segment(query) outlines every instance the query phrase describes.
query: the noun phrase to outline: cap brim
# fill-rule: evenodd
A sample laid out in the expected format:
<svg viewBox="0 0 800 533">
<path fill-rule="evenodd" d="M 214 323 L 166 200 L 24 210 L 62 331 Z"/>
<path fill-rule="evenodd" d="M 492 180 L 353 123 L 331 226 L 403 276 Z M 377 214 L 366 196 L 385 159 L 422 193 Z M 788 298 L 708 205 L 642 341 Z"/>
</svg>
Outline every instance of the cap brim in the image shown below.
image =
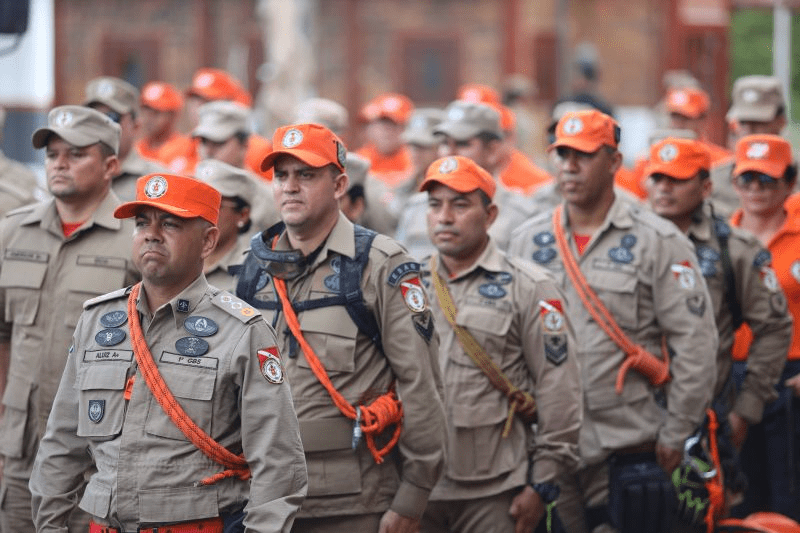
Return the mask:
<svg viewBox="0 0 800 533">
<path fill-rule="evenodd" d="M 198 218 L 201 216 L 185 209 L 166 205 L 158 202 L 140 201 L 133 201 L 119 205 L 114 212 L 114 217 L 120 219 L 130 218 L 135 216 L 144 207 L 153 207 L 182 218 Z"/>
<path fill-rule="evenodd" d="M 400 136 L 404 143 L 409 144 L 431 147 L 439 144 L 441 139 L 431 133 L 419 132 L 407 133 L 405 132 Z"/>
<path fill-rule="evenodd" d="M 38 149 L 46 146 L 50 136 L 54 134 L 66 141 L 67 143 L 80 148 L 92 145 L 101 141 L 94 136 L 83 134 L 74 130 L 58 128 L 47 128 L 37 129 L 32 136 L 32 141 L 33 147 Z"/>
<path fill-rule="evenodd" d="M 98 98 L 92 98 L 94 99 L 87 100 L 82 104 L 85 106 L 90 107 L 94 104 L 101 104 L 107 106 L 115 112 L 120 114 L 124 114 L 132 112 L 134 110 L 131 108 L 127 108 L 116 103 L 110 100 L 106 100 Z"/>
<path fill-rule="evenodd" d="M 434 184 L 439 184 L 463 194 L 469 193 L 481 188 L 473 183 L 463 183 L 459 180 L 453 179 L 445 181 L 436 176 L 433 176 L 425 179 L 419 187 L 419 191 L 422 192 L 428 191 Z"/>
<path fill-rule="evenodd" d="M 548 152 L 560 147 L 568 147 L 586 153 L 593 153 L 600 149 L 603 145 L 603 143 L 579 138 L 577 137 L 570 137 L 568 138 L 558 139 L 546 149 Z"/>
<path fill-rule="evenodd" d="M 213 142 L 223 142 L 229 139 L 235 135 L 237 131 L 234 129 L 216 126 L 217 127 L 213 127 L 201 125 L 193 130 L 192 135 L 193 139 L 198 137 L 207 139 Z"/>
<path fill-rule="evenodd" d="M 691 179 L 693 177 L 698 173 L 700 169 L 690 173 L 690 169 L 685 169 L 681 168 L 682 172 L 676 169 L 676 167 L 667 163 L 654 163 L 650 162 L 644 169 L 643 174 L 645 178 L 655 174 L 662 174 L 674 179 L 685 180 Z"/>
<path fill-rule="evenodd" d="M 771 163 L 764 161 L 746 161 L 735 165 L 732 175 L 735 177 L 745 172 L 752 171 L 766 174 L 776 179 L 781 179 L 786 171 L 786 166 L 780 163 Z"/>
<path fill-rule="evenodd" d="M 465 141 L 475 137 L 481 133 L 480 129 L 466 124 L 452 123 L 441 123 L 434 130 L 434 134 L 446 135 L 458 141 Z"/>
<path fill-rule="evenodd" d="M 778 109 L 774 106 L 742 106 L 738 107 L 732 107 L 726 115 L 727 120 L 762 122 L 767 122 L 771 121 L 776 117 Z"/>
<path fill-rule="evenodd" d="M 265 171 L 273 167 L 277 158 L 283 155 L 289 155 L 294 157 L 315 168 L 323 167 L 329 164 L 333 164 L 343 172 L 345 171 L 337 161 L 331 161 L 314 152 L 300 149 L 286 149 L 270 152 L 261 163 L 261 170 Z"/>
</svg>

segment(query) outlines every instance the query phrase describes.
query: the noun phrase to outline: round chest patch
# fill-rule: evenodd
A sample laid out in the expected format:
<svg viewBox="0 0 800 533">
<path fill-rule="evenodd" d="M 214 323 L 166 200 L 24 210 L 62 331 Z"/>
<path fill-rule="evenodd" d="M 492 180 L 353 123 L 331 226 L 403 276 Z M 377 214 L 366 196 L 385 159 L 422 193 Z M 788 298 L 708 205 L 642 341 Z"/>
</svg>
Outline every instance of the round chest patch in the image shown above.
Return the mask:
<svg viewBox="0 0 800 533">
<path fill-rule="evenodd" d="M 100 317 L 100 321 L 101 325 L 105 328 L 116 328 L 124 324 L 127 320 L 127 312 L 120 310 L 109 312 Z"/>
<path fill-rule="evenodd" d="M 767 155 L 769 151 L 769 146 L 767 143 L 755 142 L 750 144 L 746 152 L 746 156 L 751 159 L 764 159 Z"/>
<path fill-rule="evenodd" d="M 501 298 L 507 294 L 506 290 L 500 285 L 496 283 L 487 283 L 479 286 L 478 291 L 480 295 L 486 297 L 486 298 L 497 299 Z"/>
<path fill-rule="evenodd" d="M 795 280 L 799 282 L 800 284 L 800 260 L 798 260 L 791 264 L 791 273 Z"/>
<path fill-rule="evenodd" d="M 148 198 L 154 199 L 162 197 L 167 192 L 168 184 L 166 179 L 162 176 L 154 176 L 145 183 L 144 192 Z"/>
<path fill-rule="evenodd" d="M 188 332 L 201 337 L 211 336 L 218 332 L 218 325 L 212 319 L 201 316 L 190 316 L 184 322 L 184 327 Z"/>
<path fill-rule="evenodd" d="M 563 126 L 563 132 L 568 135 L 575 135 L 583 131 L 584 126 L 582 120 L 577 117 L 572 117 L 565 122 Z"/>
<path fill-rule="evenodd" d="M 452 157 L 449 157 L 440 163 L 438 170 L 440 174 L 447 174 L 452 172 L 457 169 L 458 164 L 456 159 Z"/>
<path fill-rule="evenodd" d="M 278 384 L 283 382 L 283 371 L 279 361 L 275 358 L 269 357 L 264 360 L 261 365 L 261 371 L 263 375 L 269 382 Z"/>
<path fill-rule="evenodd" d="M 99 345 L 108 347 L 116 345 L 122 342 L 126 337 L 126 333 L 122 330 L 114 328 L 108 328 L 110 329 L 105 329 L 99 332 L 95 335 L 95 340 Z"/>
<path fill-rule="evenodd" d="M 678 154 L 678 149 L 674 144 L 668 143 L 661 147 L 658 153 L 659 158 L 666 163 L 672 162 L 676 158 Z"/>
<path fill-rule="evenodd" d="M 182 355 L 189 356 L 201 356 L 207 353 L 209 349 L 209 343 L 199 337 L 185 337 L 177 340 L 175 343 L 176 350 Z"/>
<path fill-rule="evenodd" d="M 293 148 L 297 146 L 302 143 L 303 139 L 303 134 L 297 129 L 292 128 L 285 133 L 282 139 L 282 145 L 286 148 Z"/>
</svg>

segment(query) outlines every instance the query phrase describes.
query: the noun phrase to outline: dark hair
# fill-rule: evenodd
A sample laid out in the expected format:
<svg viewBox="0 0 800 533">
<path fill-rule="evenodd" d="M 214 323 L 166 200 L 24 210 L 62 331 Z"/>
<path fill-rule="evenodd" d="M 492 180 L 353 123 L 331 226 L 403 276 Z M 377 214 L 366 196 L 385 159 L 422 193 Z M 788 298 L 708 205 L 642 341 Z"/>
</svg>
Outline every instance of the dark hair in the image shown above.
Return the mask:
<svg viewBox="0 0 800 533">
<path fill-rule="evenodd" d="M 478 192 L 481 199 L 482 205 L 485 207 L 487 207 L 492 203 L 492 199 L 490 198 L 486 192 L 481 189 L 477 189 Z"/>
<path fill-rule="evenodd" d="M 246 144 L 248 139 L 249 139 L 250 134 L 251 133 L 239 131 L 241 132 L 237 132 L 233 135 L 238 139 L 239 143 L 243 145 Z"/>
<path fill-rule="evenodd" d="M 797 177 L 797 165 L 789 164 L 786 169 L 782 178 L 789 183 L 794 183 Z"/>
<path fill-rule="evenodd" d="M 104 142 L 100 141 L 96 144 L 98 144 L 100 150 L 101 158 L 105 159 L 111 156 L 117 155 L 116 151 L 110 146 Z"/>
<path fill-rule="evenodd" d="M 355 184 L 348 189 L 347 194 L 351 201 L 354 202 L 361 198 L 366 202 L 364 186 L 360 184 Z"/>
<path fill-rule="evenodd" d="M 708 179 L 710 176 L 710 171 L 707 169 L 701 168 L 698 172 L 701 181 L 704 180 Z"/>
<path fill-rule="evenodd" d="M 498 142 L 502 138 L 496 134 L 492 132 L 480 132 L 476 137 L 480 140 L 483 145 L 486 146 L 491 142 L 497 140 Z"/>
</svg>

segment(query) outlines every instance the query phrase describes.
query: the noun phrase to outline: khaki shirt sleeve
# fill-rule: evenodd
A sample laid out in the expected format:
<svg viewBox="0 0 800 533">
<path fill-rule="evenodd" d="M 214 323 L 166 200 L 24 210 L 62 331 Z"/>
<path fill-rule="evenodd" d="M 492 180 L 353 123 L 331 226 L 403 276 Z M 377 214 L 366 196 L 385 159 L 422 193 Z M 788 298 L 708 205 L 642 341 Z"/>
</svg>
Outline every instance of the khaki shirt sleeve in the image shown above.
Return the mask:
<svg viewBox="0 0 800 533">
<path fill-rule="evenodd" d="M 718 347 L 718 334 L 713 313 L 713 305 L 704 280 L 696 261 L 695 252 L 688 238 L 679 234 L 662 235 L 662 245 L 655 247 L 656 256 L 653 263 L 652 284 L 654 310 L 672 355 L 670 367 L 672 379 L 668 386 L 667 419 L 659 432 L 658 440 L 661 445 L 674 449 L 683 449 L 684 440 L 698 427 L 711 400 L 716 379 L 716 355 Z M 703 308 L 700 315 L 690 312 L 691 308 Z"/>
<path fill-rule="evenodd" d="M 245 525 L 248 531 L 265 533 L 279 531 L 288 533 L 307 491 L 307 475 L 304 455 L 289 385 L 285 379 L 278 384 L 267 381 L 261 371 L 257 354 L 258 350 L 277 345 L 275 334 L 264 321 L 260 319 L 250 325 L 234 349 L 232 364 L 236 367 L 234 375 L 239 376 L 241 429 L 243 451 L 251 471 L 250 496 L 246 509 Z"/>
<path fill-rule="evenodd" d="M 536 483 L 554 482 L 558 475 L 573 472 L 578 460 L 578 439 L 582 416 L 582 396 L 579 364 L 577 360 L 575 335 L 567 313 L 565 298 L 553 281 L 539 279 L 534 294 L 519 295 L 517 301 L 524 302 L 523 311 L 524 325 L 523 348 L 527 364 L 534 381 L 534 395 L 537 407 L 537 430 L 534 436 L 534 443 L 532 481 Z M 541 303 L 557 300 L 564 306 L 561 327 L 545 326 Z M 555 362 L 546 356 L 546 346 L 555 339 L 566 344 L 566 358 L 560 362 Z"/>
<path fill-rule="evenodd" d="M 788 310 L 785 296 L 770 266 L 768 251 L 750 246 L 746 253 L 738 254 L 734 268 L 736 279 L 737 295 L 742 311 L 743 321 L 749 325 L 753 333 L 753 338 L 747 360 L 747 374 L 733 407 L 733 411 L 752 424 L 760 422 L 765 404 L 777 397 L 774 387 L 780 377 L 792 338 L 792 318 Z M 731 239 L 731 246 L 739 243 Z"/>
<path fill-rule="evenodd" d="M 45 533 L 53 532 L 68 533 L 67 522 L 70 512 L 75 508 L 76 492 L 84 484 L 84 474 L 92 466 L 92 459 L 88 452 L 88 440 L 78 436 L 78 405 L 79 391 L 77 387 L 77 364 L 76 359 L 79 355 L 76 342 L 81 336 L 85 313 L 79 321 L 64 371 L 47 424 L 45 435 L 40 443 L 34 464 L 29 485 L 32 496 L 32 510 L 36 532 Z"/>
<path fill-rule="evenodd" d="M 406 304 L 400 283 L 395 286 L 388 284 L 389 275 L 401 264 L 414 261 L 398 245 L 391 243 L 396 249 L 383 261 L 372 262 L 375 268 L 370 275 L 370 284 L 376 292 L 376 317 L 380 328 L 384 352 L 395 376 L 398 395 L 403 403 L 403 426 L 398 445 L 402 457 L 401 482 L 390 508 L 403 516 L 416 518 L 422 516 L 430 492 L 440 476 L 444 465 L 445 433 L 444 413 L 441 399 L 442 383 L 437 359 L 439 340 L 433 326 L 429 300 L 426 293 L 425 311 L 415 312 Z M 419 278 L 418 273 L 409 273 L 401 277 L 400 282 Z M 376 239 L 376 244 L 385 238 L 379 235 Z M 417 329 L 429 331 L 428 337 Z"/>
</svg>

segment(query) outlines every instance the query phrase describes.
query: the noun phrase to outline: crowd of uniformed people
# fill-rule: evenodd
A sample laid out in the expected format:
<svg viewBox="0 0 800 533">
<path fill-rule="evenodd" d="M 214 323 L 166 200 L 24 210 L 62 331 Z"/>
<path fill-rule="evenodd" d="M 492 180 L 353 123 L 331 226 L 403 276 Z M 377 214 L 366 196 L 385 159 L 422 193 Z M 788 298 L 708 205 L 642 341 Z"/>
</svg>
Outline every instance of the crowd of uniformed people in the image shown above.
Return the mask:
<svg viewBox="0 0 800 533">
<path fill-rule="evenodd" d="M 402 93 L 380 94 L 351 118 L 340 103 L 317 97 L 297 106 L 294 120 L 266 138 L 253 132 L 252 98 L 235 78 L 220 69 L 202 68 L 185 91 L 159 80 L 139 88 L 106 75 L 87 82 L 84 101 L 54 108 L 31 141 L 44 155 L 48 199 L 34 203 L 35 175 L 0 154 L 0 414 L 0 532 L 237 532 L 541 532 L 800 531 L 800 402 L 800 335 L 792 326 L 800 311 L 800 208 L 794 147 L 782 136 L 787 122 L 785 96 L 776 77 L 746 75 L 733 83 L 726 147 L 706 139 L 710 97 L 691 76 L 675 76 L 655 111 L 661 127 L 650 136 L 650 149 L 627 166 L 618 148 L 624 135 L 609 105 L 592 93 L 559 100 L 547 124 L 534 124 L 524 104 L 526 84 L 516 83 L 503 93 L 485 84 L 465 84 L 444 109 L 418 107 Z M 357 125 L 363 130 L 364 146 L 350 151 L 339 136 Z M 530 146 L 533 128 L 546 133 L 547 149 Z M 190 131 L 177 130 L 185 113 Z"/>
</svg>

